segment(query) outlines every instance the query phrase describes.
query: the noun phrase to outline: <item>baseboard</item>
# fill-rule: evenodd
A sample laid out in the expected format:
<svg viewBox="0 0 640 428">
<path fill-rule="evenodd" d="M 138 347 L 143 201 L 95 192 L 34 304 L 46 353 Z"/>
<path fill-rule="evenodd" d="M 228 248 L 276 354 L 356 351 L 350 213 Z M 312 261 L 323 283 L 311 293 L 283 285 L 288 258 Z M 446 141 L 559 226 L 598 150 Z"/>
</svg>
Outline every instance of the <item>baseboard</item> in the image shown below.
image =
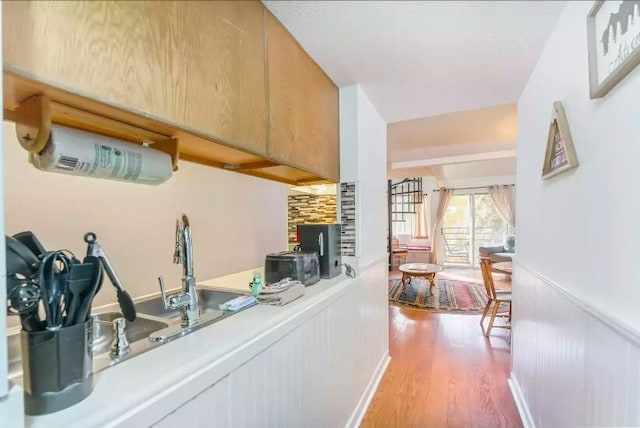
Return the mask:
<svg viewBox="0 0 640 428">
<path fill-rule="evenodd" d="M 536 428 L 534 421 L 526 402 L 523 395 L 515 374 L 511 371 L 510 379 L 508 380 L 509 386 L 517 408 L 523 424 L 524 428 Z"/>
<path fill-rule="evenodd" d="M 355 428 L 359 427 L 364 417 L 374 395 L 391 359 L 387 350 L 383 356 L 378 365 L 364 392 L 359 401 L 350 418 L 344 428 Z"/>
</svg>

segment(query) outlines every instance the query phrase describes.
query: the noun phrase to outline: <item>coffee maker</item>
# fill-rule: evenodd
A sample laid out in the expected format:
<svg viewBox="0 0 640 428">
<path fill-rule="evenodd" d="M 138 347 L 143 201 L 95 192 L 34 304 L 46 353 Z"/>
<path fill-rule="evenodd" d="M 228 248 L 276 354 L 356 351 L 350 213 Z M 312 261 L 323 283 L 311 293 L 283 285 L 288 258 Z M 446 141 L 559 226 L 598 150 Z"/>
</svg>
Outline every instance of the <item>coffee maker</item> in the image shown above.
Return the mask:
<svg viewBox="0 0 640 428">
<path fill-rule="evenodd" d="M 341 247 L 341 224 L 302 224 L 297 226 L 297 232 L 301 251 L 318 253 L 320 265 L 320 277 L 326 279 L 332 278 L 341 274 L 342 270 Z"/>
</svg>

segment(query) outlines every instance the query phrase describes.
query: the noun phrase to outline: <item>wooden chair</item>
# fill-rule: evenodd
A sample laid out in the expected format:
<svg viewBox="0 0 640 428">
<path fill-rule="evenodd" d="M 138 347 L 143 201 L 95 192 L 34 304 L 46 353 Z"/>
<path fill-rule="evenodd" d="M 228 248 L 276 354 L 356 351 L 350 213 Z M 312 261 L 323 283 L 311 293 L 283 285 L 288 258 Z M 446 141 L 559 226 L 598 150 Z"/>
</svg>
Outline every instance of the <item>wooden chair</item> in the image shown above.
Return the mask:
<svg viewBox="0 0 640 428">
<path fill-rule="evenodd" d="M 394 267 L 394 263 L 397 258 L 399 260 L 398 265 L 399 266 L 402 264 L 407 263 L 408 255 L 408 249 L 401 247 L 398 239 L 393 237 L 392 242 L 392 268 Z"/>
<path fill-rule="evenodd" d="M 511 329 L 510 325 L 493 325 L 498 312 L 501 303 L 507 303 L 509 306 L 508 320 L 511 321 L 511 306 L 512 298 L 511 291 L 501 290 L 496 290 L 493 279 L 492 272 L 491 261 L 489 257 L 480 257 L 480 263 L 483 279 L 488 300 L 483 313 L 480 323 L 482 325 L 493 304 L 493 307 L 488 327 L 484 335 L 488 338 L 493 327 Z"/>
</svg>

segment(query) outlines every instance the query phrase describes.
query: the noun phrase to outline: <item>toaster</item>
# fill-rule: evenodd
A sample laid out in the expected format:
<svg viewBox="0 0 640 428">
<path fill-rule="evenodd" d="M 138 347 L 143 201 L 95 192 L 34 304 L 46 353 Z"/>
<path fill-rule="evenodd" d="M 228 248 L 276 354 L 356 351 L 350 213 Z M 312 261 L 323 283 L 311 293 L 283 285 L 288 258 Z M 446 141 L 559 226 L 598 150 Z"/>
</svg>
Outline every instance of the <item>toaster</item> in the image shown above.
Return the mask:
<svg viewBox="0 0 640 428">
<path fill-rule="evenodd" d="M 286 251 L 277 253 L 267 254 L 265 261 L 265 281 L 267 285 L 273 284 L 285 278 L 289 278 L 300 281 L 306 286 L 317 283 L 320 279 L 320 268 L 318 254 L 315 252 Z"/>
</svg>

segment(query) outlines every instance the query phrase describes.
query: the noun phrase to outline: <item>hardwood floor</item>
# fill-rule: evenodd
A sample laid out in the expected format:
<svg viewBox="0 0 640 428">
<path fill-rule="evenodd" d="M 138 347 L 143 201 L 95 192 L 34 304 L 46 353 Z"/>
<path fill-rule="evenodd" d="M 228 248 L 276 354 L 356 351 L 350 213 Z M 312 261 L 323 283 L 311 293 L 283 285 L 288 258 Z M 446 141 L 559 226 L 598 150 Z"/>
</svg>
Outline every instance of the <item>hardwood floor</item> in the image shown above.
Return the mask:
<svg viewBox="0 0 640 428">
<path fill-rule="evenodd" d="M 360 427 L 410 428 L 472 427 L 487 428 L 507 427 L 512 428 L 523 427 L 507 383 L 510 357 L 510 330 L 494 329 L 490 338 L 485 338 L 479 324 L 480 315 L 464 315 L 434 314 L 422 311 L 390 306 L 390 351 L 392 359 Z M 503 288 L 509 287 L 508 281 L 504 281 Z M 461 276 L 474 273 L 468 271 Z M 456 273 L 450 270 L 447 275 Z"/>
</svg>

